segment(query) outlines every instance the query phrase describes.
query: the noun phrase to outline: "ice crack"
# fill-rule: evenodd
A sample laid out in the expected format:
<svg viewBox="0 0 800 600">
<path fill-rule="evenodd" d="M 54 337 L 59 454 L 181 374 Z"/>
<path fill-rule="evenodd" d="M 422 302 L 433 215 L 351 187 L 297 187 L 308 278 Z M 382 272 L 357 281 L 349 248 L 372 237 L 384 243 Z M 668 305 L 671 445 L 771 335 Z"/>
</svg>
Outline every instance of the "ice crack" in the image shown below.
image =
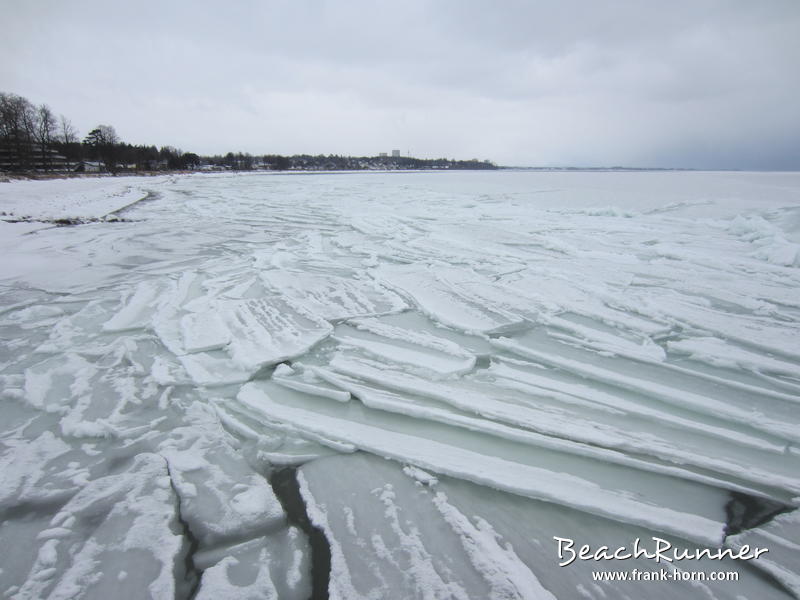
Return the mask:
<svg viewBox="0 0 800 600">
<path fill-rule="evenodd" d="M 188 523 L 184 518 L 182 514 L 181 505 L 182 500 L 180 492 L 175 484 L 169 461 L 165 458 L 165 460 L 171 488 L 177 499 L 176 506 L 176 518 L 182 529 L 188 548 L 184 558 L 185 566 L 185 582 L 176 581 L 176 594 L 186 588 L 185 600 L 192 600 L 197 594 L 200 588 L 203 570 L 197 568 L 195 564 L 194 557 L 199 548 L 199 541 L 192 531 Z"/>
<path fill-rule="evenodd" d="M 305 503 L 301 494 L 296 475 L 296 468 L 291 467 L 274 471 L 270 476 L 269 480 L 275 494 L 287 515 L 289 523 L 301 529 L 307 535 L 311 549 L 311 565 L 312 589 L 310 600 L 327 600 L 329 596 L 328 591 L 329 587 L 331 564 L 331 553 L 329 543 L 323 532 L 312 523 L 308 515 Z"/>
</svg>

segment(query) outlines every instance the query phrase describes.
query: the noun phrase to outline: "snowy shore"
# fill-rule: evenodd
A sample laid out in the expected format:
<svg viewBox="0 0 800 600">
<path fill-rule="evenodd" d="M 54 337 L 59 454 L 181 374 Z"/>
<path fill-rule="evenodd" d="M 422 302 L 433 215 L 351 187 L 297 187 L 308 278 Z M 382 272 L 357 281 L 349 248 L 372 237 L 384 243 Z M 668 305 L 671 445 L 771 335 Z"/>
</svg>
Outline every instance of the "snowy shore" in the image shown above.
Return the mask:
<svg viewBox="0 0 800 600">
<path fill-rule="evenodd" d="M 0 212 L 3 220 L 20 219 L 38 220 L 83 219 L 100 218 L 120 210 L 146 196 L 145 187 L 159 186 L 170 180 L 174 180 L 175 176 L 140 177 L 132 176 L 124 177 L 100 177 L 36 180 L 16 180 L 0 183 Z"/>
</svg>

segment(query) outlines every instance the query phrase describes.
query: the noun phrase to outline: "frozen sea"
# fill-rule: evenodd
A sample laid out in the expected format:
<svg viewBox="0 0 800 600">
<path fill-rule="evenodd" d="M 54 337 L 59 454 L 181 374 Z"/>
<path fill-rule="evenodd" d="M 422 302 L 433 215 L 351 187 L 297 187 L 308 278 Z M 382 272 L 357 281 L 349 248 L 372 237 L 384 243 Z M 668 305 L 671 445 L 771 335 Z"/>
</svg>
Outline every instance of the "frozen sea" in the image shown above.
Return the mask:
<svg viewBox="0 0 800 600">
<path fill-rule="evenodd" d="M 498 171 L 464 172 L 206 175 L 0 183 L 0 590 L 2 598 L 433 599 L 799 598 L 800 579 L 800 173 Z M 579 559 L 560 567 L 557 538 L 614 550 L 670 544 L 675 548 L 743 551 L 745 546 L 769 549 L 755 560 Z M 663 570 L 676 581 L 648 581 Z M 602 571 L 630 581 L 601 581 Z"/>
</svg>

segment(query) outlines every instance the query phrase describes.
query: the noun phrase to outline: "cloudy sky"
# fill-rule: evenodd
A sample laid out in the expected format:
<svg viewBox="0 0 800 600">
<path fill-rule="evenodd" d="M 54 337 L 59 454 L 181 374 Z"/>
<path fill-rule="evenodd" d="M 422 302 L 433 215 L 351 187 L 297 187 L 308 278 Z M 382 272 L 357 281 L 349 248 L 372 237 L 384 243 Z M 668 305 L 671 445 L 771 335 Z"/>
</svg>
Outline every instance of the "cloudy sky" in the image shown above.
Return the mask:
<svg viewBox="0 0 800 600">
<path fill-rule="evenodd" d="M 227 152 L 373 155 L 396 147 L 415 156 L 489 159 L 505 165 L 668 166 L 703 168 L 800 169 L 800 0 L 561 0 L 557 1 L 487 0 L 344 0 L 230 1 L 171 0 L 163 2 L 0 0 L 0 91 L 16 93 L 68 116 L 83 134 L 98 123 L 113 125 L 125 142 L 175 146 L 202 154 Z"/>
</svg>

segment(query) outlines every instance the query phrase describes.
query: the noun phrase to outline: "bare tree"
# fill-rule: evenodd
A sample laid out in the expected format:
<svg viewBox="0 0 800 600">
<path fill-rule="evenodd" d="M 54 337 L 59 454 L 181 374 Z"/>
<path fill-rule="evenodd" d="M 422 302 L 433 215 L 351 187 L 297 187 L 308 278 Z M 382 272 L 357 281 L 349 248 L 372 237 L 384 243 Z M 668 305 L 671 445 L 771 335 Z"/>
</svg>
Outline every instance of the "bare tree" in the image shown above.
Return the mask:
<svg viewBox="0 0 800 600">
<path fill-rule="evenodd" d="M 24 99 L 24 107 L 21 113 L 21 123 L 25 141 L 29 155 L 32 154 L 32 147 L 35 142 L 38 128 L 38 112 L 35 106 L 26 99 Z"/>
<path fill-rule="evenodd" d="M 16 128 L 16 120 L 14 106 L 14 96 L 6 93 L 0 93 L 0 139 L 4 142 L 8 141 L 12 136 Z"/>
<path fill-rule="evenodd" d="M 0 143 L 3 149 L 4 161 L 11 170 L 22 170 L 29 167 L 31 163 L 31 144 L 34 137 L 36 117 L 36 111 L 29 101 L 23 97 L 13 94 L 1 93 L 0 98 Z"/>
<path fill-rule="evenodd" d="M 66 166 L 68 170 L 71 168 L 70 161 L 79 159 L 79 154 L 78 135 L 77 131 L 70 120 L 62 114 L 59 119 L 58 139 L 61 145 L 63 153 L 67 161 Z M 78 151 L 76 153 L 76 146 Z"/>
<path fill-rule="evenodd" d="M 57 132 L 57 122 L 55 116 L 51 110 L 46 104 L 42 104 L 37 109 L 35 114 L 36 118 L 34 123 L 35 129 L 34 134 L 34 138 L 39 148 L 42 168 L 49 171 L 50 163 L 50 151 Z"/>
<path fill-rule="evenodd" d="M 63 115 L 60 115 L 59 122 L 59 130 L 58 134 L 61 142 L 66 145 L 74 143 L 78 141 L 78 135 L 77 131 L 70 120 Z"/>
</svg>

